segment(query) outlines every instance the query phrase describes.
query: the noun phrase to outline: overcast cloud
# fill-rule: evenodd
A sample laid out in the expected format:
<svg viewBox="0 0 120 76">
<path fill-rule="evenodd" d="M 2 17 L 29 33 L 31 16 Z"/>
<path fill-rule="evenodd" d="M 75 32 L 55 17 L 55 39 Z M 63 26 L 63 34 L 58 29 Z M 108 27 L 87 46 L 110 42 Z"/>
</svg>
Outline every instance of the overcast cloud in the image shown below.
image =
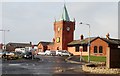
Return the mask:
<svg viewBox="0 0 120 76">
<path fill-rule="evenodd" d="M 30 42 L 30 41 L 36 44 L 40 41 L 52 41 L 52 40 L 54 36 L 53 24 L 56 17 L 56 20 L 59 20 L 63 10 L 63 7 L 64 3 L 48 2 L 8 2 L 4 2 L 6 3 L 2 3 L 2 21 L 3 29 L 7 29 L 11 31 L 7 32 L 6 33 L 6 43 L 11 42 Z M 79 39 L 80 34 L 82 34 L 86 37 L 88 37 L 88 26 L 79 24 L 81 21 L 85 23 L 89 23 L 91 26 L 91 36 L 94 37 L 92 36 L 97 37 L 95 36 L 105 37 L 105 36 L 108 32 L 112 38 L 118 38 L 118 3 L 116 2 L 70 2 L 72 3 L 68 2 L 67 1 L 66 6 L 71 19 L 72 21 L 74 17 L 76 20 L 76 28 L 74 34 L 75 34 L 74 39 Z M 0 20 L 1 18 L 1 11 L 0 13 Z M 0 33 L 1 35 L 1 31 Z M 1 40 L 0 42 L 2 42 Z"/>
</svg>

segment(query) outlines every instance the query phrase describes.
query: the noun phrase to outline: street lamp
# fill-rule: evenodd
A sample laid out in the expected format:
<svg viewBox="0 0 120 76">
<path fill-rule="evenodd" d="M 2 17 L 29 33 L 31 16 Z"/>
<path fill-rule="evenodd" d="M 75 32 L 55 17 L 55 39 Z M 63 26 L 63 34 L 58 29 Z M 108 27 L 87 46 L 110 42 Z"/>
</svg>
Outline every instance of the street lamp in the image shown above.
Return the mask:
<svg viewBox="0 0 120 76">
<path fill-rule="evenodd" d="M 88 46 L 88 62 L 90 62 L 90 24 L 85 24 L 86 25 L 89 27 L 89 35 Z M 84 23 L 81 22 L 80 24 L 84 24 Z"/>
<path fill-rule="evenodd" d="M 5 40 L 5 32 L 9 32 L 11 30 L 5 30 L 1 29 L 0 31 L 4 32 L 3 33 L 3 37 L 4 41 L 3 39 L 4 43 L 4 49 L 3 47 L 4 51 L 6 49 Z"/>
</svg>

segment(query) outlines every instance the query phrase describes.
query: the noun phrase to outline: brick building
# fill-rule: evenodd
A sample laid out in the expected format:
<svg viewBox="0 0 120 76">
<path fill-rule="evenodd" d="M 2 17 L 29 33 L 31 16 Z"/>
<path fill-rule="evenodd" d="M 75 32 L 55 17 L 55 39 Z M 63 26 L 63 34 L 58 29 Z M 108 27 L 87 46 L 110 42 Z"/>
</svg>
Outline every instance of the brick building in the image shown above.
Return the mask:
<svg viewBox="0 0 120 76">
<path fill-rule="evenodd" d="M 16 48 L 26 48 L 31 49 L 32 47 L 32 43 L 31 42 L 29 43 L 8 43 L 6 46 L 6 51 L 15 51 Z"/>
<path fill-rule="evenodd" d="M 104 38 L 96 37 L 91 37 L 90 40 L 90 55 L 101 56 L 106 56 L 107 48 L 118 48 L 118 47 L 120 44 L 120 39 L 113 39 L 108 37 Z M 84 38 L 86 39 L 75 40 L 69 43 L 68 44 L 68 51 L 74 54 L 75 55 L 80 55 L 81 51 L 82 53 L 82 55 L 88 55 L 88 51 L 87 50 L 88 46 L 88 42 L 89 38 Z"/>
<path fill-rule="evenodd" d="M 45 45 L 42 43 L 38 44 L 38 47 L 39 51 L 41 47 L 41 51 L 44 51 L 48 49 L 51 50 L 67 50 L 67 44 L 75 39 L 73 39 L 74 37 L 75 24 L 75 20 L 73 21 L 70 20 L 67 10 L 65 5 L 64 4 L 63 12 L 61 17 L 59 21 L 55 21 L 54 24 L 54 35 L 53 42 L 51 43 L 45 42 L 44 41 Z"/>
<path fill-rule="evenodd" d="M 49 49 L 53 48 L 51 47 L 49 47 L 52 43 L 53 42 L 46 42 L 42 41 L 38 43 L 38 52 L 44 52 Z M 49 46 L 48 46 L 48 45 L 49 45 Z"/>
<path fill-rule="evenodd" d="M 72 41 L 73 41 L 74 35 L 75 25 L 75 21 L 72 21 L 70 20 L 65 4 L 64 7 L 62 15 L 59 21 L 55 21 L 54 24 L 54 32 L 55 32 L 54 36 L 55 34 L 54 38 L 55 40 L 54 45 L 54 49 L 57 50 L 67 50 L 67 44 Z"/>
</svg>

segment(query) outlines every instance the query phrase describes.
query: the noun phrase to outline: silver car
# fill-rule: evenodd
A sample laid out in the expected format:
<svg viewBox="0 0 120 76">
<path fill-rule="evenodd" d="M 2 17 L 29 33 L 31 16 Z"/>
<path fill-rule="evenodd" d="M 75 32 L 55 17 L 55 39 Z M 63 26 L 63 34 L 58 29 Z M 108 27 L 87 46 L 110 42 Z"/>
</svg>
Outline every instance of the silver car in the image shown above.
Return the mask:
<svg viewBox="0 0 120 76">
<path fill-rule="evenodd" d="M 61 56 L 71 56 L 74 55 L 66 50 L 57 50 L 56 53 L 56 55 Z"/>
</svg>

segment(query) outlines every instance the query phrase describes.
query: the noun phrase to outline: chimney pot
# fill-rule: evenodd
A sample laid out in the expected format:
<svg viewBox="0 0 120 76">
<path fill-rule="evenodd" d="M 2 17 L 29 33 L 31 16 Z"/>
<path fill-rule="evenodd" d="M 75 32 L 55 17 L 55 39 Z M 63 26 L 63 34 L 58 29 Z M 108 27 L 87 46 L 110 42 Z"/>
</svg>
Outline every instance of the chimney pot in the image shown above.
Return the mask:
<svg viewBox="0 0 120 76">
<path fill-rule="evenodd" d="M 80 37 L 80 40 L 83 40 L 84 38 L 83 33 Z"/>
<path fill-rule="evenodd" d="M 107 33 L 106 38 L 109 39 L 110 39 L 110 35 L 111 34 Z"/>
</svg>

